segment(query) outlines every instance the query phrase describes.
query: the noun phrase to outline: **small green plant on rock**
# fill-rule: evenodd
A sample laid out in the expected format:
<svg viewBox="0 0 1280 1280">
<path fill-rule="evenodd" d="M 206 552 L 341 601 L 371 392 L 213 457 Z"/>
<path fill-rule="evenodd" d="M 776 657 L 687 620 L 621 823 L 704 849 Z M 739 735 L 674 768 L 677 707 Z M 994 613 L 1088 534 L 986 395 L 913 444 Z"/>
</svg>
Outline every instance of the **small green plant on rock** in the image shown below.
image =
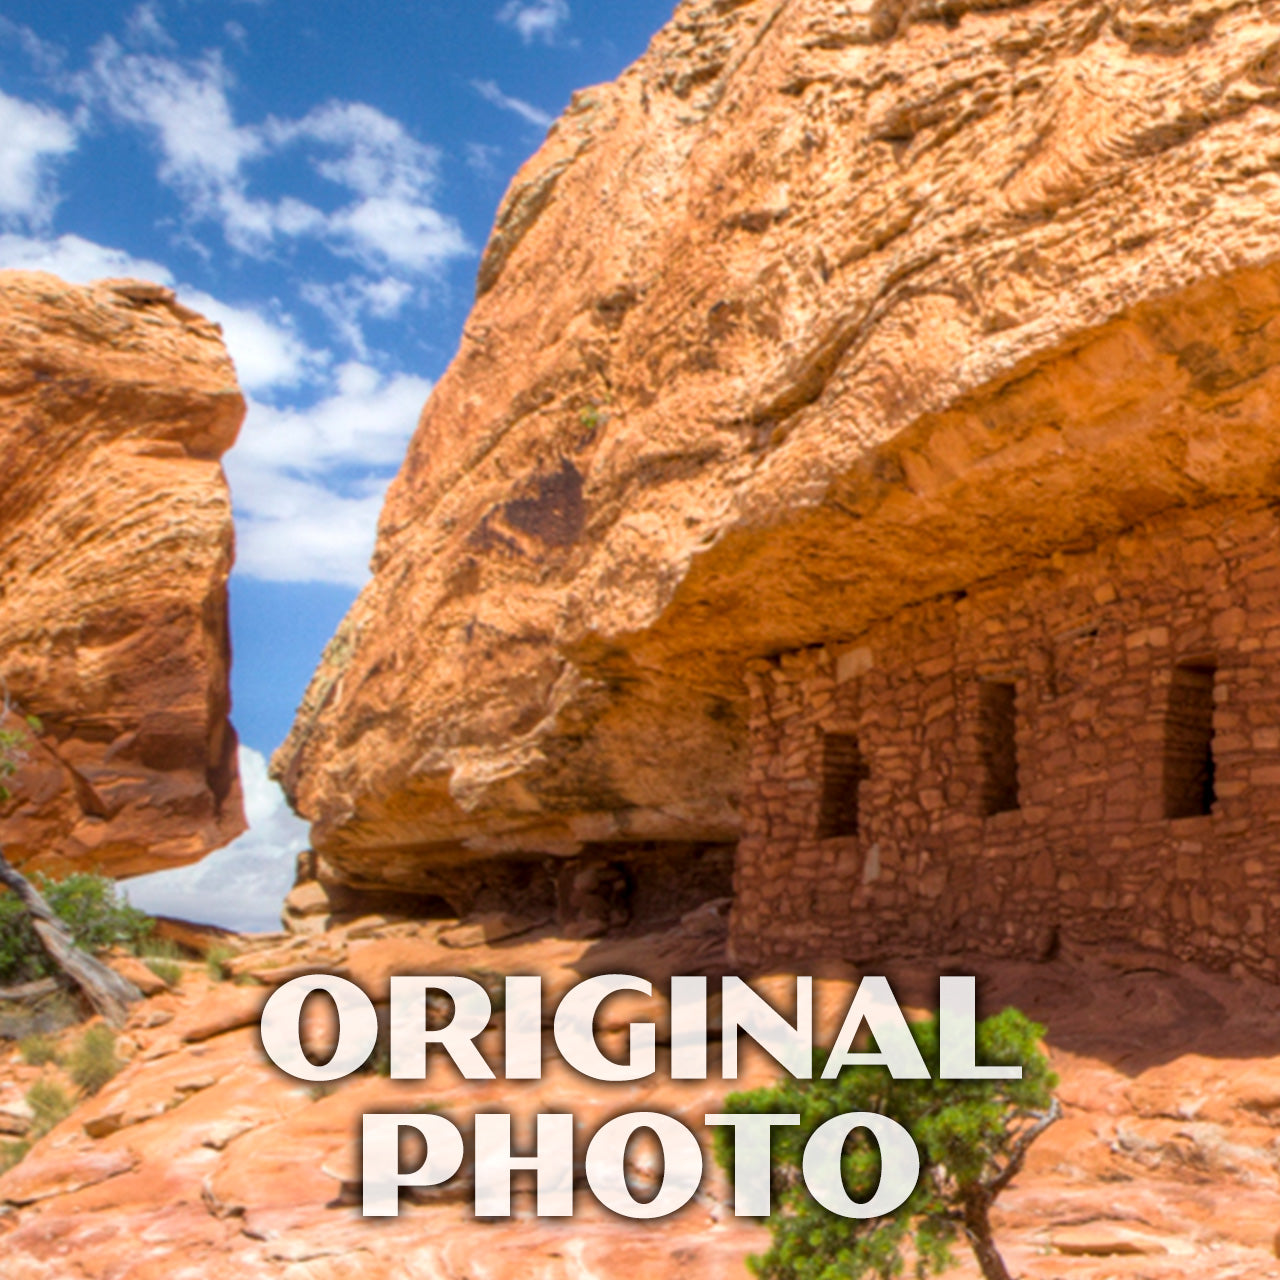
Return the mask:
<svg viewBox="0 0 1280 1280">
<path fill-rule="evenodd" d="M 229 963 L 237 953 L 232 948 L 223 944 L 215 944 L 209 948 L 205 955 L 206 970 L 210 979 L 217 982 L 230 980 L 233 975 Z"/>
<path fill-rule="evenodd" d="M 27 1065 L 39 1067 L 55 1063 L 58 1058 L 57 1046 L 52 1037 L 42 1033 L 33 1033 L 22 1038 L 19 1042 L 19 1051 L 23 1060 Z"/>
<path fill-rule="evenodd" d="M 79 1088 L 87 1095 L 95 1094 L 121 1070 L 124 1064 L 115 1054 L 116 1040 L 110 1029 L 104 1025 L 99 1024 L 89 1028 L 68 1057 L 66 1065 L 68 1073 Z"/>
<path fill-rule="evenodd" d="M 70 1115 L 74 1105 L 72 1098 L 56 1080 L 45 1077 L 34 1083 L 24 1097 L 33 1114 L 30 1137 L 33 1142 L 44 1136 Z"/>
<path fill-rule="evenodd" d="M 144 959 L 159 959 L 177 961 L 182 960 L 185 956 L 183 949 L 173 940 L 155 933 L 149 933 L 140 939 L 134 949 L 137 956 Z"/>
<path fill-rule="evenodd" d="M 801 1123 L 773 1129 L 771 1248 L 748 1265 L 763 1280 L 888 1280 L 904 1270 L 903 1247 L 910 1239 L 919 1278 L 952 1265 L 951 1247 L 962 1234 L 973 1249 L 985 1280 L 1010 1280 L 994 1241 L 988 1213 L 995 1199 L 1020 1170 L 1030 1144 L 1061 1112 L 1052 1091 L 1057 1082 L 1038 1046 L 1045 1030 L 1011 1008 L 977 1026 L 978 1061 L 999 1065 L 1022 1065 L 1020 1080 L 940 1080 L 937 1020 L 912 1023 L 911 1032 L 930 1073 L 930 1079 L 894 1080 L 883 1067 L 845 1067 L 833 1081 L 819 1079 L 827 1054 L 815 1053 L 814 1080 L 785 1080 L 775 1086 L 729 1096 L 725 1109 L 742 1114 L 792 1113 L 801 1115 Z M 894 1119 L 908 1131 L 919 1150 L 921 1175 L 912 1195 L 894 1213 L 871 1219 L 848 1219 L 829 1211 L 810 1197 L 802 1176 L 802 1159 L 809 1138 L 822 1123 L 851 1112 L 872 1112 Z M 857 1202 L 869 1201 L 880 1182 L 880 1151 L 866 1130 L 855 1130 L 845 1144 L 840 1166 L 847 1194 Z M 721 1128 L 715 1136 L 717 1161 L 733 1176 L 733 1133 Z"/>
<path fill-rule="evenodd" d="M 0 1143 L 0 1176 L 17 1165 L 29 1151 L 32 1144 L 28 1141 L 23 1140 Z"/>
<path fill-rule="evenodd" d="M 579 411 L 579 423 L 589 431 L 593 432 L 598 428 L 608 422 L 609 414 L 593 402 L 588 404 Z"/>
<path fill-rule="evenodd" d="M 146 967 L 158 978 L 170 987 L 177 987 L 181 982 L 184 971 L 181 965 L 177 961 L 161 958 L 153 958 L 145 961 Z"/>
</svg>

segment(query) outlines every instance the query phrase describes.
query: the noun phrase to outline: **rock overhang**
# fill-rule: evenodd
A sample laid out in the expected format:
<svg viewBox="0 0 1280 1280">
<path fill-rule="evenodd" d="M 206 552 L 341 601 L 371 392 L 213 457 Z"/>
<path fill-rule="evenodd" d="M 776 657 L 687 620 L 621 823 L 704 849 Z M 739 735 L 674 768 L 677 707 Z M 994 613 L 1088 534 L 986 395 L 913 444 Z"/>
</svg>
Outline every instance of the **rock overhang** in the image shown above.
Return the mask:
<svg viewBox="0 0 1280 1280">
<path fill-rule="evenodd" d="M 474 857 L 570 852 L 613 841 L 734 839 L 744 729 L 743 662 L 764 653 L 847 639 L 892 610 L 1092 543 L 1169 508 L 1270 491 L 1277 461 L 1272 436 L 1280 182 L 1256 161 L 1275 115 L 1269 51 L 1280 46 L 1280 11 L 1273 6 L 1125 5 L 883 6 L 880 23 L 815 3 L 684 4 L 643 60 L 616 84 L 581 95 L 513 185 L 460 353 L 434 394 L 384 513 L 373 579 L 326 658 L 276 768 L 315 829 L 316 848 L 356 880 Z"/>
</svg>

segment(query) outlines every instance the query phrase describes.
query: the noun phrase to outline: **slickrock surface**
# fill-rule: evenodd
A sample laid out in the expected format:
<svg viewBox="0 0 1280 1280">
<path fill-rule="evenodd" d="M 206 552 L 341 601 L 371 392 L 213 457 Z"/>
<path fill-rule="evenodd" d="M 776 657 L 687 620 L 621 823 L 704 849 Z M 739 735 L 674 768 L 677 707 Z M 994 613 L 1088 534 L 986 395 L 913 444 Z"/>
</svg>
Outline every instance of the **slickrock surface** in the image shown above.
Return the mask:
<svg viewBox="0 0 1280 1280">
<path fill-rule="evenodd" d="M 454 363 L 435 391 L 383 514 L 373 579 L 329 647 L 276 769 L 314 830 L 331 881 L 429 886 L 424 867 L 517 850 L 565 854 L 617 841 L 730 841 L 738 835 L 746 712 L 742 667 L 749 657 L 851 638 L 898 609 L 1113 533 L 1164 510 L 1272 493 L 1280 460 L 1280 172 L 1280 2 L 1083 0 L 689 0 L 620 81 L 581 92 L 509 191 L 480 271 L 479 296 Z"/>
<path fill-rule="evenodd" d="M 360 1218 L 357 1131 L 365 1111 L 430 1108 L 463 1125 L 480 1109 L 514 1112 L 517 1139 L 536 1110 L 573 1110 L 585 1138 L 618 1110 L 663 1110 L 697 1125 L 731 1088 L 766 1082 L 776 1069 L 744 1043 L 744 1076 L 735 1087 L 715 1078 L 702 1082 L 601 1085 L 570 1074 L 549 1050 L 541 1083 L 466 1083 L 437 1063 L 426 1082 L 393 1082 L 369 1072 L 336 1087 L 300 1085 L 266 1065 L 253 1026 L 267 988 L 208 982 L 202 967 L 189 965 L 180 986 L 141 1005 L 118 1045 L 130 1064 L 0 1178 L 0 1243 L 6 1280 L 148 1280 L 188 1275 L 206 1280 L 597 1280 L 746 1279 L 745 1256 L 766 1246 L 764 1231 L 733 1219 L 722 1176 L 709 1172 L 695 1201 L 672 1219 L 632 1225 L 597 1210 L 584 1187 L 571 1220 L 537 1220 L 527 1191 L 518 1190 L 511 1222 L 476 1222 L 465 1182 L 405 1205 L 398 1220 Z M 1078 955 L 1042 965 L 949 957 L 948 971 L 980 972 L 985 1010 L 1013 1003 L 1046 1022 L 1065 1115 L 1033 1148 L 1026 1170 L 998 1202 L 997 1238 L 1013 1273 L 1027 1280 L 1262 1280 L 1280 1275 L 1273 1248 L 1280 1177 L 1280 996 L 1272 985 L 1210 976 L 1148 954 L 1101 959 Z M 666 933 L 592 944 L 537 934 L 503 946 L 446 947 L 438 937 L 450 925 L 393 925 L 374 919 L 320 937 L 262 943 L 233 962 L 233 970 L 271 984 L 304 967 L 344 973 L 382 1000 L 391 973 L 544 973 L 548 1015 L 560 991 L 591 972 L 722 973 L 723 940 L 689 924 Z M 13 1049 L 0 1054 L 0 1134 L 22 1131 L 24 1093 L 41 1073 L 58 1077 L 58 1067 L 28 1068 Z M 889 969 L 899 999 L 920 1009 L 936 1002 L 937 967 Z M 627 996 L 602 1010 L 602 1030 L 621 1039 L 632 1020 L 661 1020 L 662 1002 Z M 820 980 L 817 1024 L 830 1038 L 853 992 L 850 977 Z M 629 1174 L 637 1194 L 654 1180 L 650 1154 L 637 1147 Z M 790 978 L 761 978 L 764 991 L 780 998 Z M 967 1256 L 948 1277 L 976 1280 Z"/>
<path fill-rule="evenodd" d="M 238 835 L 245 826 L 229 710 L 226 582 L 232 559 L 231 508 L 219 459 L 235 440 L 245 407 L 218 328 L 176 302 L 170 291 L 138 281 L 104 281 L 90 288 L 74 288 L 48 274 L 0 271 L 0 673 L 19 711 L 7 724 L 27 734 L 29 753 L 9 803 L 0 807 L 6 852 L 15 863 L 59 874 L 81 868 L 125 876 L 195 861 Z"/>
</svg>

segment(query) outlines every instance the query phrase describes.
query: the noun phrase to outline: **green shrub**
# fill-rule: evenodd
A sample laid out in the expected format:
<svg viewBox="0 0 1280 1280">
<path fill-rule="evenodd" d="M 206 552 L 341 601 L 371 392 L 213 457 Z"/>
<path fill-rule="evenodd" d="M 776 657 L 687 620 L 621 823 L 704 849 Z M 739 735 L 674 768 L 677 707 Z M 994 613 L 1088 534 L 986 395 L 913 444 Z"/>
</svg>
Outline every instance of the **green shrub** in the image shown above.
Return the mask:
<svg viewBox="0 0 1280 1280">
<path fill-rule="evenodd" d="M 225 981 L 232 978 L 232 972 L 228 963 L 237 954 L 234 949 L 224 944 L 215 944 L 208 949 L 205 955 L 206 970 L 211 980 L 216 981 Z"/>
<path fill-rule="evenodd" d="M 25 910 L 15 896 L 7 893 L 0 896 L 0 984 L 27 982 L 50 975 L 52 968 L 35 933 Z"/>
<path fill-rule="evenodd" d="M 88 950 L 99 951 L 118 945 L 134 950 L 142 939 L 154 930 L 154 920 L 121 897 L 114 881 L 105 876 L 82 873 L 75 873 L 56 883 L 48 883 L 41 889 L 52 910 L 70 929 L 78 944 Z"/>
<path fill-rule="evenodd" d="M 826 1052 L 815 1053 L 814 1080 L 785 1080 L 775 1086 L 729 1096 L 725 1110 L 742 1114 L 798 1113 L 801 1123 L 773 1129 L 771 1246 L 764 1256 L 750 1259 L 751 1271 L 765 1280 L 852 1280 L 869 1275 L 887 1280 L 903 1270 L 902 1246 L 911 1238 L 918 1277 L 951 1266 L 951 1246 L 962 1233 L 968 1239 L 986 1280 L 1009 1280 L 992 1237 L 988 1209 L 1021 1166 L 1029 1145 L 1060 1113 L 1051 1091 L 1057 1082 L 1037 1044 L 1045 1031 L 1016 1010 L 1008 1009 L 977 1024 L 978 1061 L 1023 1067 L 1021 1080 L 941 1080 L 937 1020 L 912 1023 L 911 1031 L 932 1078 L 894 1080 L 885 1067 L 846 1066 L 833 1081 L 819 1079 Z M 824 1122 L 854 1111 L 890 1116 L 909 1132 L 919 1150 L 921 1175 L 912 1195 L 893 1213 L 870 1219 L 848 1219 L 831 1212 L 811 1198 L 802 1177 L 802 1159 L 809 1137 Z M 841 1160 L 842 1178 L 850 1198 L 866 1203 L 880 1182 L 880 1155 L 876 1141 L 857 1129 L 846 1142 Z M 714 1137 L 717 1161 L 733 1176 L 733 1133 L 721 1128 Z"/>
<path fill-rule="evenodd" d="M 30 1149 L 31 1143 L 28 1141 L 0 1142 L 0 1175 L 17 1165 L 26 1155 Z"/>
<path fill-rule="evenodd" d="M 147 933 L 134 946 L 135 955 L 145 959 L 158 959 L 179 961 L 187 958 L 187 953 L 173 940 L 155 933 Z"/>
<path fill-rule="evenodd" d="M 108 1027 L 98 1023 L 87 1031 L 67 1059 L 66 1068 L 73 1081 L 87 1095 L 95 1094 L 121 1070 L 124 1064 L 115 1054 L 116 1039 Z"/>
<path fill-rule="evenodd" d="M 100 951 L 119 944 L 134 950 L 155 926 L 151 918 L 121 898 L 114 881 L 106 877 L 84 873 L 75 873 L 58 882 L 37 873 L 33 881 L 56 916 L 66 924 L 78 945 L 90 951 Z M 56 971 L 41 946 L 24 907 L 14 895 L 7 893 L 0 895 L 0 985 L 26 982 L 53 975 Z"/>
<path fill-rule="evenodd" d="M 175 987 L 179 985 L 182 979 L 184 970 L 177 961 L 158 958 L 145 960 L 146 967 L 169 987 Z"/>
<path fill-rule="evenodd" d="M 19 1050 L 24 1062 L 29 1065 L 39 1067 L 56 1062 L 58 1057 L 56 1044 L 50 1036 L 40 1033 L 34 1033 L 24 1037 L 19 1043 Z"/>
<path fill-rule="evenodd" d="M 70 1114 L 74 1106 L 72 1098 L 59 1083 L 46 1077 L 36 1081 L 26 1093 L 26 1102 L 34 1114 L 30 1135 L 33 1142 L 48 1133 Z"/>
</svg>

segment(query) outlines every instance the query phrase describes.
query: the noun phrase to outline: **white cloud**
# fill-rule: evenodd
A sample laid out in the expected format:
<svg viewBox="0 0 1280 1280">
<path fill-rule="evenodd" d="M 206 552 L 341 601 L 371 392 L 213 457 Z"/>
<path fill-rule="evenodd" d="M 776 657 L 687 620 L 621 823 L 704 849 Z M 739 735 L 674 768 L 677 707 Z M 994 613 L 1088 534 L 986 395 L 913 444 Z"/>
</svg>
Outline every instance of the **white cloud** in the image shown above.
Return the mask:
<svg viewBox="0 0 1280 1280">
<path fill-rule="evenodd" d="M 412 287 L 403 281 L 391 278 L 374 281 L 369 280 L 354 282 L 354 286 L 365 301 L 367 309 L 371 314 L 380 319 L 390 319 L 398 315 L 413 293 Z"/>
<path fill-rule="evenodd" d="M 293 883 L 296 854 L 309 847 L 308 825 L 292 813 L 279 786 L 267 777 L 267 760 L 259 753 L 243 745 L 239 748 L 239 764 L 249 828 L 247 834 L 192 866 L 130 879 L 125 887 L 132 904 L 150 912 L 243 931 L 277 931 L 282 903 Z"/>
<path fill-rule="evenodd" d="M 354 496 L 339 495 L 321 481 L 302 480 L 282 473 L 258 473 L 248 477 L 236 470 L 233 457 L 227 461 L 237 506 L 237 573 L 263 582 L 322 582 L 359 589 L 369 580 L 368 567 L 387 483 L 385 479 L 370 482 Z"/>
<path fill-rule="evenodd" d="M 112 38 L 106 38 L 94 50 L 91 72 L 80 80 L 82 94 L 91 102 L 102 102 L 115 118 L 151 133 L 161 153 L 160 178 L 181 193 L 196 216 L 220 220 L 230 245 L 246 253 L 262 253 L 270 243 L 277 227 L 272 204 L 248 197 L 243 170 L 248 162 L 264 153 L 264 143 L 256 131 L 236 125 L 227 96 L 232 79 L 216 53 L 187 64 L 160 55 L 127 53 Z M 295 220 L 301 215 L 296 209 L 290 212 Z"/>
<path fill-rule="evenodd" d="M 358 199 L 328 214 L 322 233 L 338 252 L 350 253 L 372 268 L 390 266 L 414 274 L 426 274 L 451 258 L 472 252 L 458 223 L 440 212 L 432 205 L 439 161 L 439 150 L 416 141 L 400 122 L 363 103 L 330 102 L 297 121 L 269 120 L 263 133 L 277 149 L 294 144 L 311 145 L 313 167 L 323 178 L 352 192 Z"/>
<path fill-rule="evenodd" d="M 377 279 L 355 277 L 336 284 L 307 282 L 299 288 L 302 298 L 322 313 L 333 329 L 359 359 L 366 360 L 369 354 L 361 322 L 365 314 L 384 321 L 395 318 L 415 295 L 415 290 L 408 282 L 392 277 Z"/>
<path fill-rule="evenodd" d="M 42 226 L 47 221 L 56 202 L 53 180 L 53 167 L 57 160 L 75 149 L 77 137 L 74 125 L 56 110 L 14 98 L 0 92 L 0 219 L 11 224 L 18 221 Z"/>
<path fill-rule="evenodd" d="M 79 93 L 87 102 L 103 105 L 116 119 L 150 133 L 161 154 L 159 177 L 180 194 L 193 218 L 217 221 L 231 247 L 252 257 L 268 256 L 276 240 L 323 234 L 327 223 L 321 211 L 292 196 L 273 201 L 251 195 L 246 170 L 252 162 L 265 158 L 271 150 L 261 129 L 236 124 L 229 99 L 232 78 L 216 52 L 191 63 L 155 54 L 127 53 L 109 36 L 94 49 L 91 72 L 78 78 Z"/>
<path fill-rule="evenodd" d="M 160 15 L 159 6 L 152 0 L 138 5 L 130 14 L 126 20 L 126 32 L 131 42 L 140 45 L 150 45 L 166 48 L 176 48 L 175 42 L 164 27 Z"/>
<path fill-rule="evenodd" d="M 310 349 L 298 336 L 288 318 L 269 318 L 257 309 L 229 305 L 199 290 L 183 287 L 177 291 L 183 302 L 221 325 L 228 350 L 232 356 L 240 382 L 247 391 L 264 391 L 271 388 L 298 386 L 306 377 L 316 374 L 328 361 L 327 354 Z"/>
<path fill-rule="evenodd" d="M 15 234 L 0 234 L 0 268 L 47 271 L 73 283 L 85 283 L 108 277 L 134 277 L 172 286 L 172 276 L 168 268 L 153 260 L 136 258 L 125 251 L 100 245 L 69 233 L 51 240 Z"/>
<path fill-rule="evenodd" d="M 237 514 L 237 571 L 267 581 L 320 581 L 360 587 L 366 580 L 385 488 L 402 458 L 432 384 L 428 380 L 405 374 L 385 376 L 368 365 L 353 361 L 337 368 L 333 393 L 309 408 L 280 408 L 253 401 L 239 441 L 225 460 Z"/>
<path fill-rule="evenodd" d="M 49 77 L 57 77 L 66 59 L 66 51 L 59 45 L 42 40 L 32 29 L 0 16 L 0 36 L 14 41 L 20 46 L 35 70 Z"/>
<path fill-rule="evenodd" d="M 395 196 L 384 198 L 371 198 L 337 212 L 330 220 L 330 228 L 340 242 L 345 241 L 354 255 L 370 267 L 385 263 L 413 274 L 425 274 L 449 259 L 468 253 L 469 245 L 456 221 L 423 204 Z"/>
<path fill-rule="evenodd" d="M 152 54 L 128 53 L 109 37 L 95 48 L 91 75 L 81 78 L 82 95 L 103 105 L 118 119 L 150 133 L 161 152 L 160 176 L 186 201 L 191 217 L 218 222 L 230 246 L 253 257 L 268 256 L 278 243 L 306 237 L 325 242 L 333 252 L 356 258 L 372 270 L 397 269 L 413 275 L 428 274 L 450 259 L 473 252 L 458 222 L 434 207 L 439 151 L 416 140 L 400 122 L 363 103 L 329 102 L 297 120 L 269 119 L 259 127 L 237 124 L 230 103 L 231 77 L 217 54 L 190 63 Z M 312 167 L 323 178 L 357 197 L 327 212 L 291 195 L 268 201 L 250 190 L 249 167 L 296 145 L 307 149 Z"/>
<path fill-rule="evenodd" d="M 366 104 L 331 101 L 296 121 L 269 120 L 263 131 L 278 147 L 303 139 L 324 144 L 337 153 L 329 158 L 318 158 L 313 162 L 317 170 L 328 179 L 364 196 L 387 194 L 414 196 L 424 193 L 434 184 L 439 157 L 439 150 L 416 141 L 400 122 Z"/>
<path fill-rule="evenodd" d="M 499 11 L 497 16 L 499 21 L 516 29 L 525 43 L 541 40 L 547 43 L 553 42 L 560 29 L 570 18 L 570 7 L 567 0 L 508 0 Z"/>
<path fill-rule="evenodd" d="M 472 80 L 472 87 L 487 101 L 499 108 L 516 114 L 531 124 L 543 128 L 549 127 L 555 117 L 523 100 L 505 94 L 493 80 Z"/>
<path fill-rule="evenodd" d="M 301 475 L 322 475 L 340 467 L 388 468 L 398 466 L 432 383 L 411 375 L 384 376 L 366 364 L 351 361 L 337 368 L 333 393 L 310 408 L 275 408 L 265 405 L 257 406 L 257 429 L 237 447 L 238 462 L 261 468 L 289 470 Z"/>
<path fill-rule="evenodd" d="M 251 196 L 246 169 L 252 162 L 265 158 L 271 150 L 260 129 L 236 124 L 229 100 L 232 78 L 216 52 L 191 63 L 155 54 L 127 53 L 109 36 L 95 48 L 90 74 L 79 78 L 80 93 L 87 101 L 103 105 L 116 119 L 150 133 L 161 154 L 159 177 L 181 195 L 192 217 L 220 223 L 227 241 L 235 250 L 257 257 L 268 255 L 277 239 L 320 234 L 325 230 L 325 215 L 305 202 L 290 196 L 274 201 Z"/>
<path fill-rule="evenodd" d="M 494 162 L 502 153 L 502 149 L 496 146 L 473 142 L 468 142 L 465 146 L 466 163 L 471 170 L 479 176 L 486 179 L 493 179 L 499 175 Z"/>
</svg>

